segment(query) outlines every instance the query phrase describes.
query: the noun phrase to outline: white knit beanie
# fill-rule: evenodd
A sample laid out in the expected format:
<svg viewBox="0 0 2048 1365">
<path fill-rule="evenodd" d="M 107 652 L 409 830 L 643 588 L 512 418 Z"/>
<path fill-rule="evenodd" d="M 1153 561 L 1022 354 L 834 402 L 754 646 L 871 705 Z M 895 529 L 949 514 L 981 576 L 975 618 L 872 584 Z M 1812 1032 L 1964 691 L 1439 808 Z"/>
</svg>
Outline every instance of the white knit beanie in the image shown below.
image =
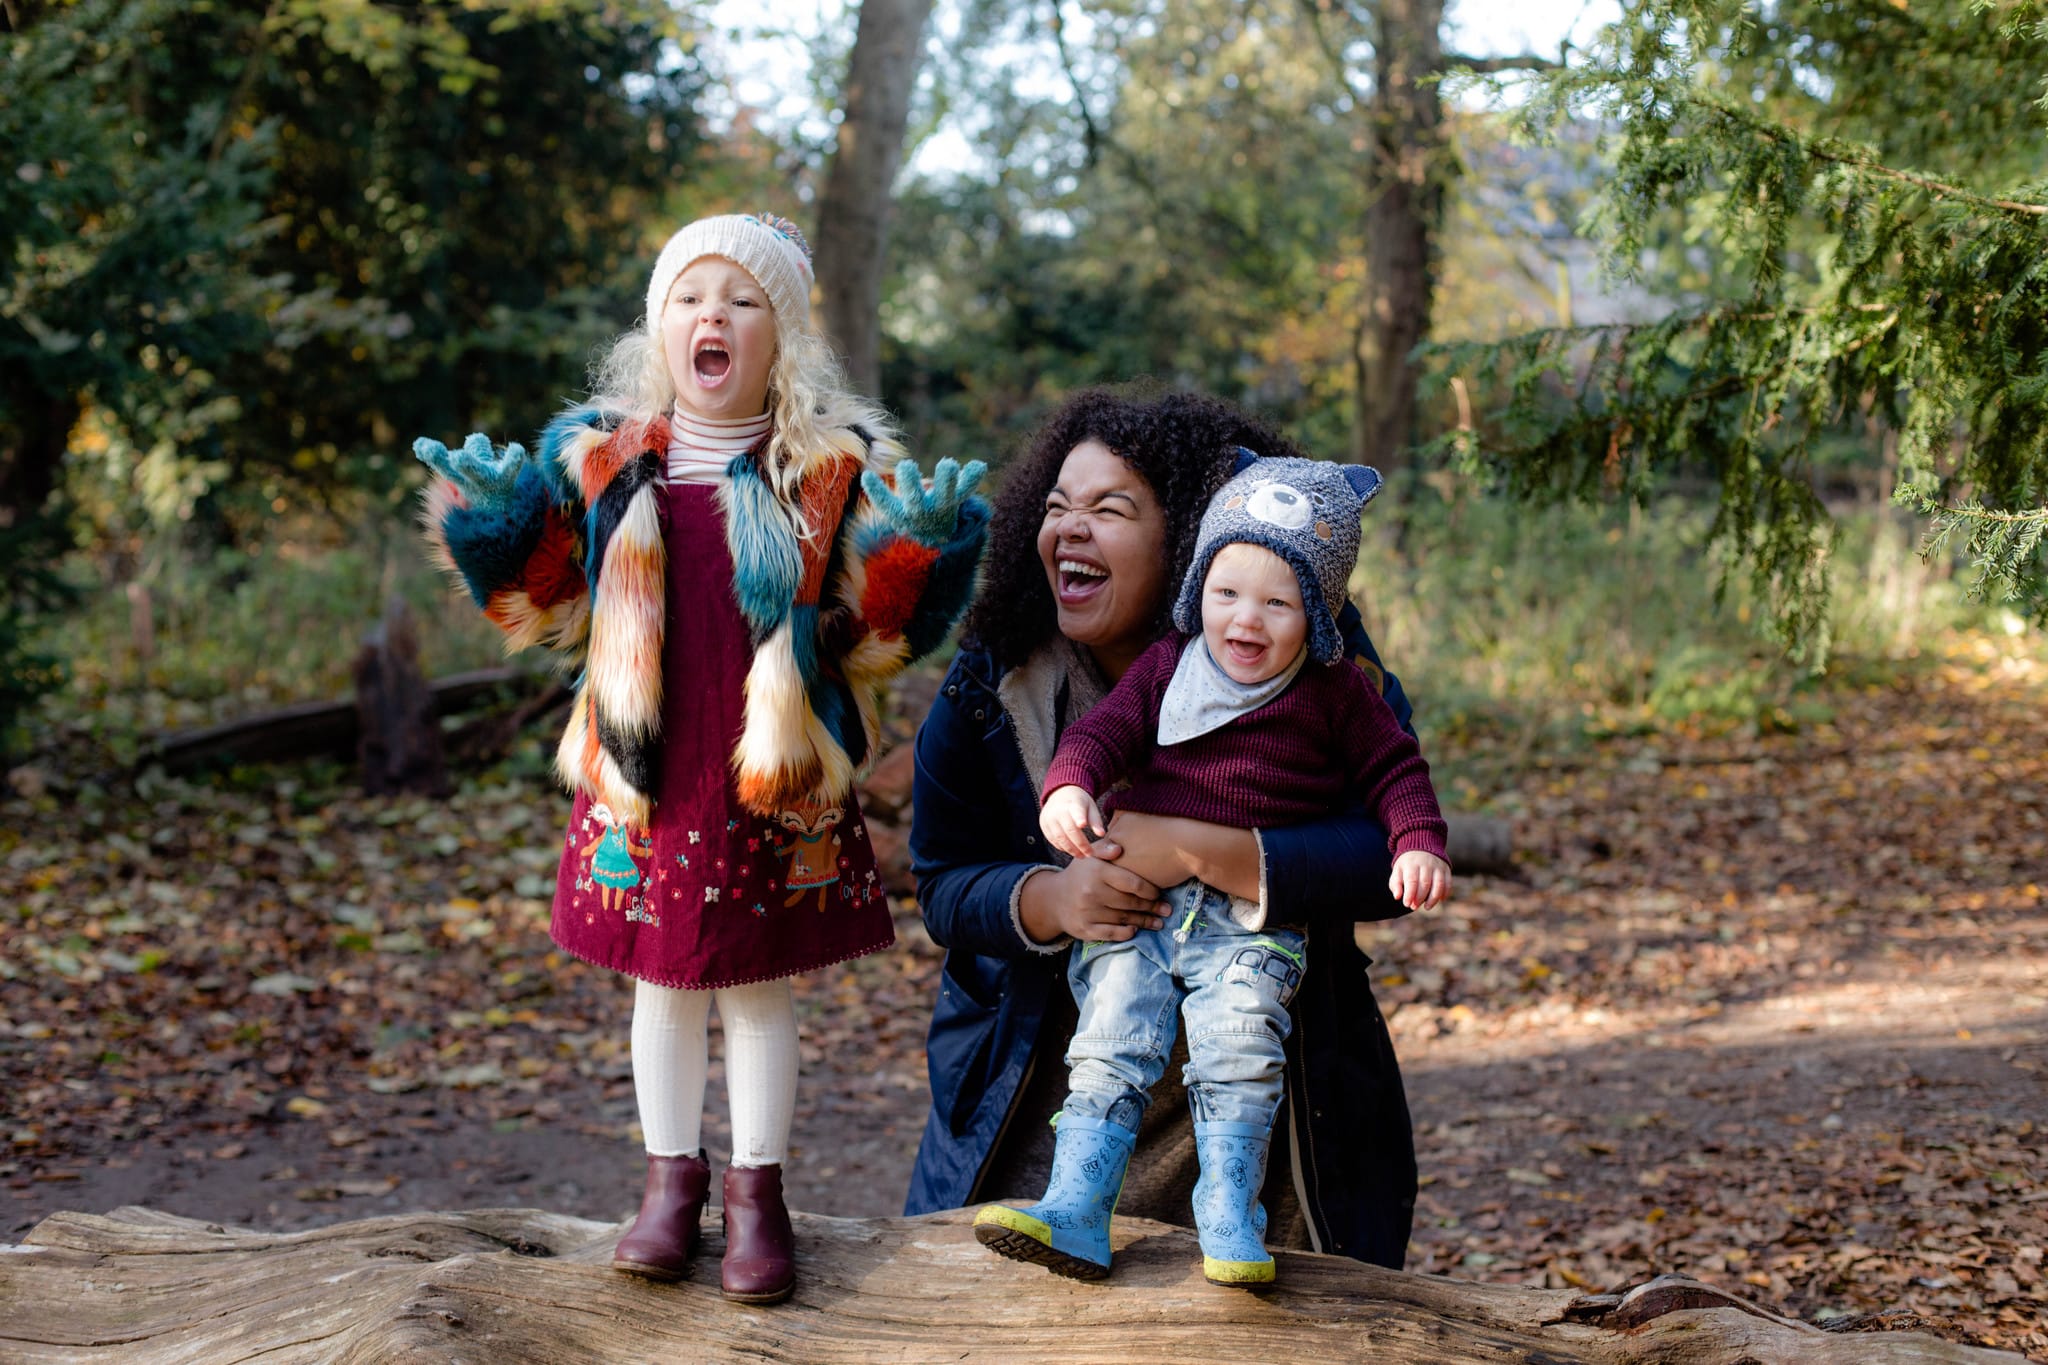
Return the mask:
<svg viewBox="0 0 2048 1365">
<path fill-rule="evenodd" d="M 659 335 L 661 310 L 677 276 L 692 263 L 709 255 L 729 260 L 746 270 L 766 291 L 780 327 L 802 328 L 808 321 L 813 274 L 809 245 L 796 225 L 777 216 L 728 214 L 702 218 L 678 230 L 664 246 L 652 271 L 646 298 L 646 328 L 651 335 Z"/>
</svg>

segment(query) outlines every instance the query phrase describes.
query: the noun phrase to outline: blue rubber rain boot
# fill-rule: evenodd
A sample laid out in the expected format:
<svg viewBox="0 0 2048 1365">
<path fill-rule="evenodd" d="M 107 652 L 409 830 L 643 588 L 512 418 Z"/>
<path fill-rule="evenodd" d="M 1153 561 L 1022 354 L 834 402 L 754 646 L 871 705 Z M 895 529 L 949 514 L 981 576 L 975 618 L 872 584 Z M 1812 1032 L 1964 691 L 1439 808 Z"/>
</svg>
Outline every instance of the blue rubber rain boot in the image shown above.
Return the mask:
<svg viewBox="0 0 2048 1365">
<path fill-rule="evenodd" d="M 1196 1121 L 1194 1131 L 1201 1173 L 1192 1195 L 1193 1212 L 1203 1254 L 1205 1277 L 1214 1284 L 1251 1288 L 1270 1286 L 1275 1280 L 1275 1263 L 1263 1242 L 1268 1218 L 1259 1198 L 1265 1176 L 1270 1145 L 1270 1129 L 1252 1124 Z"/>
<path fill-rule="evenodd" d="M 1110 1223 L 1135 1141 L 1135 1132 L 1108 1121 L 1063 1114 L 1058 1120 L 1055 1151 L 1047 1190 L 1041 1202 L 1020 1208 L 992 1203 L 978 1212 L 974 1227 L 977 1240 L 1002 1256 L 1044 1266 L 1055 1274 L 1090 1281 L 1108 1276 L 1111 1260 Z"/>
</svg>

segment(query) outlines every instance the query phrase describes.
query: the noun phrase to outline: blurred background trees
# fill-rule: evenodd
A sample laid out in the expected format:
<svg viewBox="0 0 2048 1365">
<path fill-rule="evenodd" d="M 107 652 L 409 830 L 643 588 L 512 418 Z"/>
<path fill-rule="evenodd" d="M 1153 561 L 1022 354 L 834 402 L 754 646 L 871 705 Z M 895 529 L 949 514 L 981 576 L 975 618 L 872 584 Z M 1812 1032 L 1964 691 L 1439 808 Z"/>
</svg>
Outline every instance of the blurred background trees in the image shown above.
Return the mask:
<svg viewBox="0 0 2048 1365">
<path fill-rule="evenodd" d="M 430 664 L 447 669 L 489 656 L 419 563 L 408 520 L 413 435 L 526 437 L 582 385 L 592 348 L 635 322 L 646 262 L 670 229 L 698 213 L 760 207 L 798 219 L 819 249 L 823 320 L 923 454 L 1002 458 L 1044 411 L 1079 385 L 1137 379 L 1202 387 L 1261 410 L 1318 454 L 1378 463 L 1394 484 L 1373 510 L 1361 594 L 1381 635 L 1459 716 L 1544 687 L 1607 715 L 1685 692 L 1672 669 L 1729 683 L 1747 721 L 1781 707 L 1801 659 L 1910 649 L 1917 614 L 1949 601 L 1950 570 L 2038 620 L 2047 387 L 2041 341 L 2043 15 L 2036 2 L 1627 0 L 1620 23 L 1545 52 L 1458 50 L 1476 29 L 1431 0 L 867 0 L 792 27 L 707 0 L 494 0 L 392 7 L 308 0 L 220 8 L 203 0 L 6 0 L 0 11 L 0 197 L 12 241 L 0 264 L 0 532 L 9 560 L 53 571 L 0 577 L 0 714 L 70 671 L 72 702 L 133 728 L 339 689 L 356 634 L 397 590 L 439 623 L 424 633 Z M 1911 554 L 1923 532 L 1957 529 L 1924 571 Z M 1921 515 L 1884 511 L 1897 489 Z"/>
<path fill-rule="evenodd" d="M 675 12 L 636 0 L 388 8 L 322 0 L 278 0 L 266 8 L 177 0 L 15 0 L 7 6 L 0 144 L 8 152 L 0 199 L 13 239 L 0 267 L 0 536 L 45 548 L 81 538 L 111 578 L 150 578 L 178 546 L 239 578 L 238 554 L 265 553 L 291 518 L 311 515 L 343 528 L 403 516 L 404 496 L 418 483 L 405 449 L 414 431 L 535 427 L 639 294 L 647 241 L 657 240 L 664 207 L 699 159 L 704 78 Z M 48 657 L 0 635 L 0 699 L 50 675 Z M 17 594 L 0 615 L 22 619 L 47 610 L 47 594 Z"/>
<path fill-rule="evenodd" d="M 659 5 L 519 3 L 390 9 L 324 0 L 280 0 L 265 10 L 182 0 L 24 1 L 9 36 L 5 142 L 19 165 L 4 179 L 8 220 L 17 226 L 0 341 L 8 400 L 0 462 L 0 518 L 34 513 L 68 472 L 140 480 L 144 516 L 206 523 L 211 538 L 232 544 L 278 505 L 409 484 L 408 433 L 475 423 L 526 428 L 544 418 L 556 388 L 637 292 L 642 254 L 679 176 L 696 161 L 703 73 L 676 40 L 677 18 Z"/>
</svg>

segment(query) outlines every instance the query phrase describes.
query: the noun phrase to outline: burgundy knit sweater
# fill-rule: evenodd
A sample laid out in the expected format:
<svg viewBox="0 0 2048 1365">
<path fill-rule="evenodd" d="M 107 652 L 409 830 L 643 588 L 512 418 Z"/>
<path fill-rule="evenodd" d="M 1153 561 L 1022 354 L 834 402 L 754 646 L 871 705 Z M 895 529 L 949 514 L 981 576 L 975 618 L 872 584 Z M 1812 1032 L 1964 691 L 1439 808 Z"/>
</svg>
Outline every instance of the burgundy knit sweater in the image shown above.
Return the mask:
<svg viewBox="0 0 2048 1365">
<path fill-rule="evenodd" d="M 1363 800 L 1387 830 L 1393 855 L 1417 849 L 1445 858 L 1447 830 L 1418 743 L 1400 725 L 1371 680 L 1353 665 L 1306 663 L 1291 684 L 1266 704 L 1198 737 L 1165 747 L 1156 743 L 1161 703 L 1189 636 L 1172 633 L 1137 658 L 1109 694 L 1064 732 L 1043 792 L 1077 784 L 1110 809 L 1192 818 L 1242 828 L 1272 826 L 1325 816 L 1350 799 Z M 1109 790 L 1122 777 L 1130 785 Z"/>
</svg>

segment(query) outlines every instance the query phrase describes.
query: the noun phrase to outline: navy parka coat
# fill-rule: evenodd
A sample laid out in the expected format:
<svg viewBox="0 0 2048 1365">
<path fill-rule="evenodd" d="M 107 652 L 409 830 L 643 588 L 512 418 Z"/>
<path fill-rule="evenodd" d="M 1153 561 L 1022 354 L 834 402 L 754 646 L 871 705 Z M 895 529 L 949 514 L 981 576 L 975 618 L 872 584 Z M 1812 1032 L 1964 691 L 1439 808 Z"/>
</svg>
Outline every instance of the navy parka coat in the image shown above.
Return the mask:
<svg viewBox="0 0 2048 1365">
<path fill-rule="evenodd" d="M 980 1188 L 982 1176 L 1020 1098 L 1050 992 L 1065 989 L 1066 952 L 1032 952 L 1010 917 L 1011 893 L 1031 865 L 1053 861 L 1038 828 L 1039 802 L 996 688 L 1000 675 L 985 651 L 962 649 L 916 737 L 911 852 L 924 921 L 947 954 L 927 1047 L 932 1102 L 905 1205 L 909 1214 L 961 1207 L 993 1197 Z M 1353 924 L 1406 913 L 1385 889 L 1391 866 L 1383 830 L 1366 815 L 1352 813 L 1261 832 L 1271 923 L 1308 926 L 1310 966 L 1293 1004 L 1294 1028 L 1286 1046 L 1286 1103 L 1281 1113 L 1314 1248 L 1397 1269 L 1403 1264 L 1418 1187 L 1411 1126 L 1391 1039 L 1369 987 L 1367 958 L 1354 946 Z M 1384 695 L 1406 729 L 1411 709 L 1396 678 L 1383 669 L 1354 608 L 1347 605 L 1339 623 L 1352 663 L 1381 678 Z"/>
</svg>

